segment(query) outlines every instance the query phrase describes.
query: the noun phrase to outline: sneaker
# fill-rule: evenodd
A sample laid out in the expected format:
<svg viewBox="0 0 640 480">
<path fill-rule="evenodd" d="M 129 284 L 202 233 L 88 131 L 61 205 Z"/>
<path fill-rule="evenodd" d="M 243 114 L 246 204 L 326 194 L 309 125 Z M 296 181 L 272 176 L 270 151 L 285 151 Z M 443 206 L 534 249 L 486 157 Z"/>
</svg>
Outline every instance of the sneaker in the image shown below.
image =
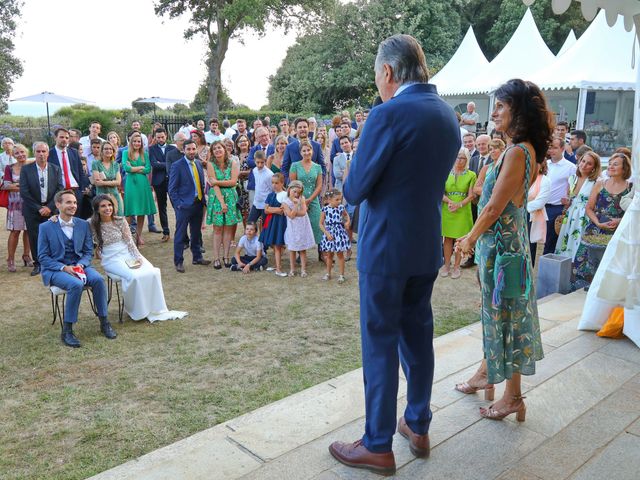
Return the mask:
<svg viewBox="0 0 640 480">
<path fill-rule="evenodd" d="M 266 271 L 270 272 L 271 271 L 275 271 L 275 267 L 268 267 L 267 266 Z"/>
<path fill-rule="evenodd" d="M 323 281 L 327 281 L 330 280 L 331 276 L 329 275 L 331 274 L 325 273 L 322 278 Z"/>
<path fill-rule="evenodd" d="M 345 278 L 344 275 L 339 275 L 338 279 L 338 283 L 343 283 L 345 282 Z"/>
<path fill-rule="evenodd" d="M 288 276 L 287 273 L 281 271 L 277 271 L 276 269 L 275 274 L 276 276 L 281 277 L 286 277 Z"/>
<path fill-rule="evenodd" d="M 236 272 L 234 271 L 238 271 L 240 270 L 238 265 L 237 264 L 233 264 L 232 266 L 231 264 L 230 270 Z"/>
<path fill-rule="evenodd" d="M 300 275 L 302 278 L 306 278 L 308 276 L 306 271 L 302 271 Z"/>
</svg>

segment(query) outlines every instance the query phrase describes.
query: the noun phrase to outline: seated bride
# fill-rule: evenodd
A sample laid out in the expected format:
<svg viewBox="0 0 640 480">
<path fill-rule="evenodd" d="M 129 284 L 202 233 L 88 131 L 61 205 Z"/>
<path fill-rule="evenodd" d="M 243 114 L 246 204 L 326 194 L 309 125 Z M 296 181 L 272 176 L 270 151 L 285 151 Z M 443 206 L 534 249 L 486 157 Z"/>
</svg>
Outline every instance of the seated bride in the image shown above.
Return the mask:
<svg viewBox="0 0 640 480">
<path fill-rule="evenodd" d="M 93 201 L 93 215 L 90 220 L 90 224 L 96 246 L 97 254 L 106 273 L 116 275 L 122 279 L 122 286 L 124 294 L 124 309 L 133 321 L 147 318 L 150 322 L 183 318 L 188 312 L 172 311 L 167 310 L 162 284 L 160 269 L 153 266 L 138 250 L 132 238 L 129 226 L 124 218 L 115 216 L 116 209 L 113 198 L 109 195 L 101 194 L 95 197 Z"/>
</svg>

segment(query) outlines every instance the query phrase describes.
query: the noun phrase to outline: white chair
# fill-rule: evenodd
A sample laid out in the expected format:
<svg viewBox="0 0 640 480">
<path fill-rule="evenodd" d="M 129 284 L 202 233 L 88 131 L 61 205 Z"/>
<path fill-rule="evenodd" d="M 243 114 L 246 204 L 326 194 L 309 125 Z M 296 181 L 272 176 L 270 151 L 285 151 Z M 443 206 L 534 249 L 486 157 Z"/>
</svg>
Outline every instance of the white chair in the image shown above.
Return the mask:
<svg viewBox="0 0 640 480">
<path fill-rule="evenodd" d="M 55 325 L 56 320 L 60 319 L 60 325 L 62 329 L 65 316 L 64 315 L 64 307 L 67 291 L 52 285 L 49 288 L 51 296 L 51 300 L 53 317 L 52 325 Z M 97 310 L 94 303 L 90 286 L 85 286 L 83 289 L 87 294 L 92 311 L 97 317 Z"/>
<path fill-rule="evenodd" d="M 108 303 L 109 306 L 112 298 L 114 285 L 116 293 L 118 305 L 118 311 L 119 323 L 123 323 L 124 307 L 124 298 L 120 294 L 120 286 L 122 283 L 122 278 L 115 274 L 107 272 Z"/>
</svg>

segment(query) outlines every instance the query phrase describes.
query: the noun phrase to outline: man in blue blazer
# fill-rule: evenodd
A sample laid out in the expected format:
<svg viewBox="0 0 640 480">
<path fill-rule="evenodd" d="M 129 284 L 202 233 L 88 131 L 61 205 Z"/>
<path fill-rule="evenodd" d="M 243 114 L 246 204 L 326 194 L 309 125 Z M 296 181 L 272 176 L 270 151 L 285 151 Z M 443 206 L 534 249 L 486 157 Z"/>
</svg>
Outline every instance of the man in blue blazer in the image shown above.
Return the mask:
<svg viewBox="0 0 640 480">
<path fill-rule="evenodd" d="M 154 135 L 155 143 L 149 149 L 149 157 L 152 169 L 152 176 L 151 183 L 156 195 L 158 209 L 163 236 L 161 241 L 166 242 L 170 239 L 170 233 L 167 212 L 168 175 L 167 162 L 167 155 L 172 151 L 177 150 L 175 146 L 166 144 L 167 134 L 165 128 L 157 128 Z"/>
<path fill-rule="evenodd" d="M 292 164 L 303 159 L 300 152 L 300 140 L 304 139 L 308 139 L 309 127 L 308 121 L 304 118 L 297 118 L 294 122 L 294 127 L 296 131 L 297 139 L 289 143 L 286 148 L 283 156 L 282 167 L 282 172 L 285 177 L 285 182 L 288 183 L 289 177 L 289 172 Z M 326 171 L 322 149 L 319 143 L 312 140 L 310 142 L 313 149 L 312 161 L 320 165 L 322 169 L 323 177 Z"/>
<path fill-rule="evenodd" d="M 172 164 L 169 179 L 169 196 L 176 214 L 176 230 L 174 240 L 174 265 L 179 273 L 185 273 L 184 265 L 183 248 L 187 241 L 187 226 L 190 233 L 190 246 L 194 265 L 208 265 L 212 262 L 203 259 L 201 248 L 202 244 L 202 238 L 199 234 L 202 220 L 203 210 L 206 204 L 205 191 L 205 173 L 199 161 L 195 161 L 197 153 L 197 148 L 194 140 L 186 140 L 184 144 L 184 156 Z"/>
<path fill-rule="evenodd" d="M 391 440 L 396 430 L 396 411 L 398 384 L 398 367 L 401 362 L 407 381 L 407 408 L 398 422 L 398 432 L 408 438 L 412 454 L 423 457 L 429 455 L 430 400 L 434 365 L 433 342 L 433 320 L 430 299 L 433 286 L 442 263 L 441 238 L 441 204 L 445 183 L 460 147 L 459 127 L 454 112 L 437 94 L 435 86 L 428 83 L 428 70 L 422 48 L 412 36 L 395 35 L 380 43 L 375 64 L 375 80 L 383 103 L 372 110 L 366 123 L 344 187 L 344 195 L 349 204 L 360 205 L 358 266 L 360 290 L 360 315 L 366 408 L 365 435 L 355 443 L 334 442 L 329 449 L 334 457 L 347 465 L 387 474 L 396 472 Z M 406 129 L 406 121 L 412 122 L 413 128 Z"/>
<path fill-rule="evenodd" d="M 80 347 L 80 343 L 73 333 L 73 324 L 77 322 L 79 306 L 85 284 L 91 288 L 102 332 L 109 340 L 117 337 L 107 318 L 107 293 L 104 279 L 91 265 L 93 254 L 93 240 L 88 221 L 74 217 L 78 206 L 75 193 L 69 190 L 61 190 L 56 193 L 54 199 L 56 207 L 59 211 L 58 221 L 46 221 L 40 225 L 38 239 L 38 259 L 42 269 L 41 274 L 45 286 L 55 286 L 67 291 L 64 309 L 64 319 L 61 337 L 64 344 L 71 347 Z M 86 276 L 85 282 L 73 267 L 82 267 Z"/>
<path fill-rule="evenodd" d="M 60 182 L 64 189 L 72 190 L 76 196 L 78 205 L 82 205 L 83 196 L 87 191 L 90 186 L 88 175 L 84 171 L 80 157 L 77 150 L 68 147 L 69 141 L 69 132 L 64 128 L 59 128 L 54 131 L 55 139 L 55 146 L 50 149 L 48 158 L 48 162 L 59 167 L 61 172 Z M 76 214 L 79 214 L 80 210 L 78 208 Z"/>
</svg>

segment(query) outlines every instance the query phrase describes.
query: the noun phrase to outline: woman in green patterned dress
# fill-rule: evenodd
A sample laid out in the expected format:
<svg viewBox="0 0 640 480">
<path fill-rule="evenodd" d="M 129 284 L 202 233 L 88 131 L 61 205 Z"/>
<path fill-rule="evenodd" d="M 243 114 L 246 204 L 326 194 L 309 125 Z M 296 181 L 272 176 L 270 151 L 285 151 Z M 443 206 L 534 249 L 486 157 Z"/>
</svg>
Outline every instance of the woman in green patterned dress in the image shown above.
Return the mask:
<svg viewBox="0 0 640 480">
<path fill-rule="evenodd" d="M 534 375 L 535 362 L 543 358 L 536 299 L 533 286 L 526 211 L 527 192 L 538 171 L 537 164 L 544 161 L 552 133 L 552 120 L 545 98 L 537 86 L 530 82 L 514 79 L 501 86 L 495 93 L 495 106 L 492 116 L 497 130 L 505 133 L 508 138 L 508 148 L 487 174 L 478 208 L 480 214 L 471 232 L 456 243 L 456 250 L 468 255 L 476 248 L 482 292 L 482 316 L 484 361 L 477 373 L 465 383 L 456 385 L 456 389 L 466 394 L 480 390 L 493 391 L 493 384 L 507 380 L 503 397 L 487 408 L 480 408 L 480 415 L 498 421 L 515 412 L 519 421 L 524 421 L 526 409 L 521 392 L 521 375 Z"/>
<path fill-rule="evenodd" d="M 96 187 L 96 195 L 105 194 L 112 196 L 118 211 L 113 213 L 117 216 L 124 216 L 124 211 L 123 202 L 120 194 L 118 188 L 121 184 L 121 178 L 119 165 L 115 160 L 115 149 L 111 143 L 107 142 L 102 142 L 99 161 L 93 163 L 92 169 L 93 182 Z"/>
<path fill-rule="evenodd" d="M 236 226 L 243 219 L 238 206 L 238 197 L 236 189 L 240 167 L 238 162 L 231 160 L 223 142 L 216 141 L 210 145 L 211 160 L 207 163 L 207 172 L 208 182 L 210 186 L 206 221 L 207 225 L 213 225 L 213 249 L 214 269 L 222 269 L 220 258 L 220 245 L 223 244 L 223 260 L 225 267 L 229 268 L 231 264 L 230 259 L 230 250 Z"/>
<path fill-rule="evenodd" d="M 314 235 L 315 242 L 318 246 L 322 240 L 323 234 L 320 225 L 320 221 L 321 207 L 318 198 L 322 188 L 322 170 L 321 166 L 312 161 L 313 149 L 311 143 L 307 140 L 300 140 L 300 153 L 302 156 L 302 160 L 291 165 L 289 176 L 290 181 L 297 180 L 301 181 L 304 186 L 304 192 L 309 194 L 306 198 L 308 213 Z M 319 259 L 321 258 L 319 250 Z"/>
</svg>

